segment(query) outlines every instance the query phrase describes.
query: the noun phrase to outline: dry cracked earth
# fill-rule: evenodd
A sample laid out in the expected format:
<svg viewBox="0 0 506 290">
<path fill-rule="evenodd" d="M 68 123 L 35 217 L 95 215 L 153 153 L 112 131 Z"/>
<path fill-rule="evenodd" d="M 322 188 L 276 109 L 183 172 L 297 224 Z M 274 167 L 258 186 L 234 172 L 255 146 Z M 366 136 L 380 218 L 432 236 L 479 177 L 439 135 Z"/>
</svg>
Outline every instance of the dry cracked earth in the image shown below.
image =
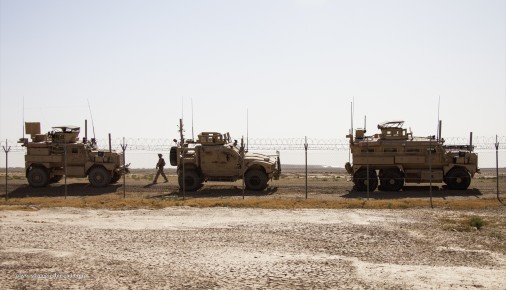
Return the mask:
<svg viewBox="0 0 506 290">
<path fill-rule="evenodd" d="M 504 222 L 505 210 L 451 210 L 409 209 L 405 210 L 321 209 L 287 210 L 173 207 L 159 210 L 138 209 L 132 210 L 116 210 L 61 208 L 35 209 L 31 211 L 0 211 L 0 289 L 267 289 L 506 289 L 506 256 L 504 227 L 493 228 L 486 225 L 481 229 L 461 230 L 458 221 L 475 215 L 490 223 Z"/>
</svg>

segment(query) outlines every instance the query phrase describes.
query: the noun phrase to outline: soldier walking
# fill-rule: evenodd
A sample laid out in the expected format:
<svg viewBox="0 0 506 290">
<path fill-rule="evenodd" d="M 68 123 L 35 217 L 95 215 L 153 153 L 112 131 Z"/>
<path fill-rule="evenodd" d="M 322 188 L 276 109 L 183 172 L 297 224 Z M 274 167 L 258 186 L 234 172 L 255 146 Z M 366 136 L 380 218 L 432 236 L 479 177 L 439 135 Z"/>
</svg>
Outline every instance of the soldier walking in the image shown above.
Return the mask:
<svg viewBox="0 0 506 290">
<path fill-rule="evenodd" d="M 156 169 L 158 169 L 158 170 L 154 179 L 153 184 L 157 183 L 157 180 L 160 174 L 162 175 L 162 176 L 165 180 L 165 182 L 168 182 L 168 180 L 164 172 L 164 166 L 166 165 L 165 161 L 162 157 L 162 154 L 158 154 L 159 159 L 156 165 Z"/>
</svg>

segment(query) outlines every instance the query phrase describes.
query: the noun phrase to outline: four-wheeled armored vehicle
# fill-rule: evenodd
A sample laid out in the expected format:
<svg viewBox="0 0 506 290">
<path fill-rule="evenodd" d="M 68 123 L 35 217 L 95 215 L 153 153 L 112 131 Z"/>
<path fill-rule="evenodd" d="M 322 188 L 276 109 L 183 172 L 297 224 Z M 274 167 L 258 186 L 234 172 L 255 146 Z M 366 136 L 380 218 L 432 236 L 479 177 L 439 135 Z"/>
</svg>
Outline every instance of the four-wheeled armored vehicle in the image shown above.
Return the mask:
<svg viewBox="0 0 506 290">
<path fill-rule="evenodd" d="M 279 154 L 274 156 L 244 152 L 244 146 L 238 146 L 236 141 L 232 142 L 229 133 L 223 134 L 212 132 L 204 132 L 199 134 L 197 141 L 187 140 L 182 144 L 172 147 L 170 151 L 170 164 L 177 167 L 179 186 L 183 189 L 183 175 L 185 190 L 191 191 L 195 191 L 199 189 L 203 186 L 203 182 L 212 181 L 235 181 L 244 178 L 245 185 L 248 190 L 260 191 L 267 188 L 269 179 L 279 179 L 281 173 Z"/>
<path fill-rule="evenodd" d="M 379 189 L 383 191 L 398 191 L 402 189 L 405 183 L 427 183 L 431 181 L 435 183 L 445 182 L 448 189 L 468 189 L 471 179 L 479 171 L 478 164 L 478 156 L 473 152 L 474 146 L 470 145 L 444 146 L 444 139 L 432 136 L 426 137 L 413 137 L 413 134 L 402 127 L 404 121 L 390 121 L 378 125 L 379 133 L 372 136 L 365 136 L 365 129 L 356 129 L 355 135 L 346 135 L 350 140 L 350 147 L 353 160 L 353 165 L 348 162 L 344 165 L 348 173 L 352 175 L 355 189 L 359 191 L 374 191 L 378 186 L 379 178 Z"/>
<path fill-rule="evenodd" d="M 55 183 L 61 180 L 64 175 L 68 177 L 88 177 L 90 184 L 96 187 L 103 187 L 118 181 L 122 175 L 129 172 L 128 165 L 124 165 L 123 155 L 112 150 L 98 150 L 94 138 L 90 141 L 83 138 L 82 143 L 79 139 L 80 128 L 76 126 L 58 126 L 46 134 L 40 134 L 40 123 L 25 123 L 26 133 L 31 135 L 31 142 L 26 138 L 21 138 L 19 142 L 27 148 L 25 159 L 25 165 L 26 175 L 29 185 L 33 187 L 43 187 L 51 183 Z"/>
</svg>

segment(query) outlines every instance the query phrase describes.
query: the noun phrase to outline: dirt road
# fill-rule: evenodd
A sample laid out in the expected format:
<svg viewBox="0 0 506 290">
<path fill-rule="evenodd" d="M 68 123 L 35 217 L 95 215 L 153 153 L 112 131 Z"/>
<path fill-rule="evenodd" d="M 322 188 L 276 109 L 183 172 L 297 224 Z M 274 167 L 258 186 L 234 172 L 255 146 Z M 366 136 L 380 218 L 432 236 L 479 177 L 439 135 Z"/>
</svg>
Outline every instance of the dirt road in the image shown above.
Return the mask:
<svg viewBox="0 0 506 290">
<path fill-rule="evenodd" d="M 506 229 L 504 225 L 505 209 L 465 211 L 419 209 L 397 210 L 332 210 L 328 209 L 286 210 L 212 208 L 199 209 L 175 207 L 158 210 L 143 209 L 120 211 L 88 209 L 52 208 L 29 211 L 0 211 L 0 289 L 153 289 L 157 288 L 178 289 L 289 289 L 297 288 L 378 289 L 419 289 L 436 288 L 469 289 L 477 288 L 506 289 Z M 486 223 L 479 231 L 464 224 L 472 216 L 478 216 Z"/>
</svg>

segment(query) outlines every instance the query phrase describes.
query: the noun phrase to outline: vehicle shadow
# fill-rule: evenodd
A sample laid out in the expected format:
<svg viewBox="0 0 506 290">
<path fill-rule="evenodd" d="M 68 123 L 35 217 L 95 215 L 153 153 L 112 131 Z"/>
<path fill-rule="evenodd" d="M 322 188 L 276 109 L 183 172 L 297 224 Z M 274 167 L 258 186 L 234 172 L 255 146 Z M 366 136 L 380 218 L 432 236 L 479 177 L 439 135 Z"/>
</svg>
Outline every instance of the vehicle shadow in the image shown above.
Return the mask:
<svg viewBox="0 0 506 290">
<path fill-rule="evenodd" d="M 27 185 L 22 185 L 18 187 L 9 193 L 9 198 L 43 197 L 60 197 L 65 196 L 65 184 L 52 184 L 48 186 L 41 188 L 34 188 Z M 88 183 L 74 183 L 70 184 L 67 184 L 67 196 L 96 196 L 116 192 L 121 185 L 117 184 L 112 184 L 102 188 L 97 188 L 92 186 Z M 2 195 L 5 197 L 5 194 Z"/>
<path fill-rule="evenodd" d="M 234 186 L 235 187 L 205 187 L 197 191 L 191 192 L 185 192 L 184 197 L 193 198 L 205 198 L 228 197 L 238 197 L 243 195 L 243 191 L 242 188 Z M 244 190 L 244 196 L 266 196 L 271 195 L 277 192 L 278 187 L 269 187 L 262 191 L 258 191 Z M 165 194 L 152 196 L 149 198 L 183 198 L 183 191 L 176 190 Z"/>
<path fill-rule="evenodd" d="M 401 191 L 397 192 L 380 191 L 378 190 L 369 193 L 369 198 L 378 199 L 390 199 L 413 198 L 430 198 L 430 186 L 404 186 Z M 455 196 L 464 197 L 478 197 L 483 195 L 479 189 L 475 188 L 464 190 L 450 190 L 445 187 L 432 186 L 432 197 L 437 198 L 457 197 Z M 367 198 L 367 192 L 363 191 L 357 191 L 354 189 L 340 197 L 347 198 Z"/>
</svg>

